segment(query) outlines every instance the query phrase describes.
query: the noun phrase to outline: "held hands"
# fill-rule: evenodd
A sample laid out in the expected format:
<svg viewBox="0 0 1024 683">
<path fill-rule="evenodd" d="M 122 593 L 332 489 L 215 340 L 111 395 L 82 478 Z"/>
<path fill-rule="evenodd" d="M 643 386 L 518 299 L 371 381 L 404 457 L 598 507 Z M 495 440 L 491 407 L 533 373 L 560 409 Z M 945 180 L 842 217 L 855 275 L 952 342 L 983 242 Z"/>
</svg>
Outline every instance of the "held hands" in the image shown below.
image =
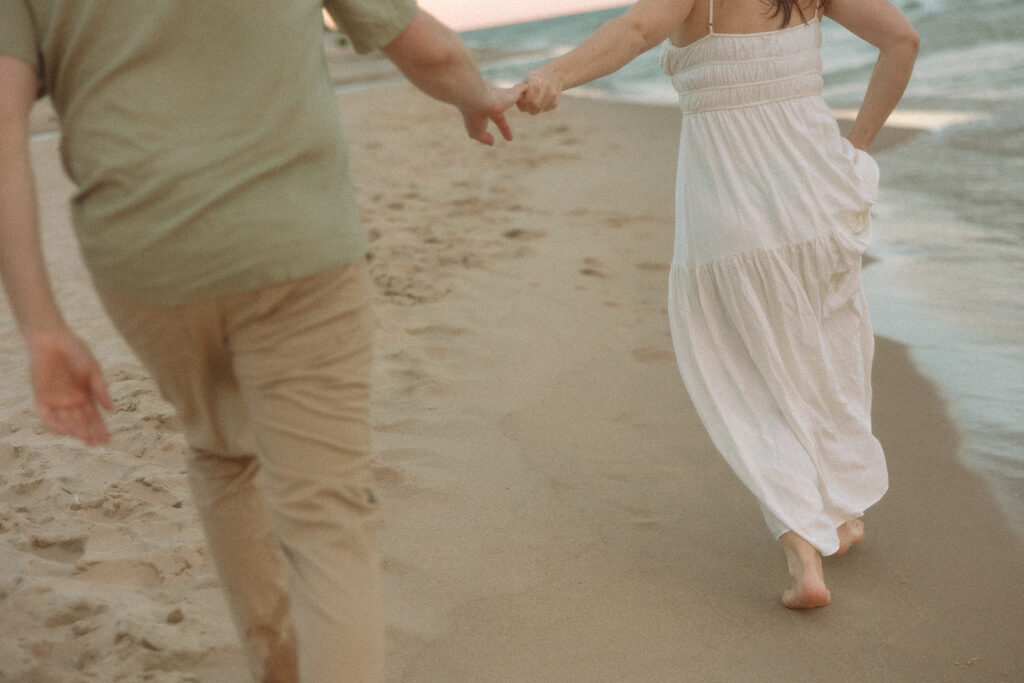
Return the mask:
<svg viewBox="0 0 1024 683">
<path fill-rule="evenodd" d="M 534 115 L 552 110 L 558 106 L 562 89 L 562 84 L 558 79 L 542 68 L 528 73 L 524 80 L 518 86 L 523 88 L 522 93 L 517 103 L 519 110 Z"/>
<path fill-rule="evenodd" d="M 505 111 L 516 104 L 525 86 L 520 84 L 511 88 L 490 90 L 490 101 L 475 109 L 462 111 L 466 131 L 471 138 L 490 146 L 494 144 L 495 138 L 488 129 L 489 123 L 494 122 L 505 140 L 512 140 L 513 136 L 511 128 L 504 115 Z"/>
<path fill-rule="evenodd" d="M 462 111 L 466 131 L 471 138 L 487 145 L 494 145 L 495 139 L 488 129 L 490 123 L 495 123 L 505 140 L 513 140 L 512 130 L 503 113 L 514 105 L 521 111 L 533 114 L 549 111 L 557 107 L 562 89 L 560 82 L 541 68 L 529 73 L 523 81 L 509 88 L 495 88 L 490 90 L 490 101 L 479 107 Z"/>
<path fill-rule="evenodd" d="M 106 443 L 111 438 L 96 407 L 97 403 L 108 410 L 113 410 L 113 405 L 105 384 L 99 364 L 82 341 L 69 332 L 34 340 L 30 344 L 32 381 L 37 407 L 45 425 L 56 433 L 72 436 L 92 446 Z"/>
</svg>

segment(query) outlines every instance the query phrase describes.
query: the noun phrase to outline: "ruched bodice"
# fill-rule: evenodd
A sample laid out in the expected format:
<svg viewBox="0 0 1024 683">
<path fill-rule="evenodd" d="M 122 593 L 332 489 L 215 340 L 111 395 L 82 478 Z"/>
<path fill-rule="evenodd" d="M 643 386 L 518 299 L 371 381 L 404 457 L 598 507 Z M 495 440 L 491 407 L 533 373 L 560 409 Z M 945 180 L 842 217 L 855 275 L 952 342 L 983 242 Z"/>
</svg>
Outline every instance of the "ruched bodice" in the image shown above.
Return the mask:
<svg viewBox="0 0 1024 683">
<path fill-rule="evenodd" d="M 682 115 L 676 197 L 676 238 L 670 280 L 670 322 L 679 367 L 694 404 L 715 445 L 760 503 L 769 527 L 776 536 L 792 529 L 827 555 L 838 547 L 836 528 L 878 500 L 888 486 L 884 457 L 870 425 L 870 372 L 873 338 L 860 279 L 861 256 L 869 241 L 869 211 L 877 192 L 878 168 L 873 159 L 846 141 L 822 96 L 820 21 L 816 19 L 792 27 L 756 34 L 710 34 L 685 47 L 665 46 L 660 63 L 678 92 Z"/>
<path fill-rule="evenodd" d="M 673 85 L 679 94 L 680 105 L 684 114 L 748 106 L 806 96 L 821 95 L 822 89 L 820 46 L 821 38 L 819 21 L 815 19 L 805 24 L 769 32 L 749 34 L 727 34 L 711 33 L 691 44 L 680 47 L 667 43 L 661 55 L 661 68 L 671 77 Z"/>
</svg>

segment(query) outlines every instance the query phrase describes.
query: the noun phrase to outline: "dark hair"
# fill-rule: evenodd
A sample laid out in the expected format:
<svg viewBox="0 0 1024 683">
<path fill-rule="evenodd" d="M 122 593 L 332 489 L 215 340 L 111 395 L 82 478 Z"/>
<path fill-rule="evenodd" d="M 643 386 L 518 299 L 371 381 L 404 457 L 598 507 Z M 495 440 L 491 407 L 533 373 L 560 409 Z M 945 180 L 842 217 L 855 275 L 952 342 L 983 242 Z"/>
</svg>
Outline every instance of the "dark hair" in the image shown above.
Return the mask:
<svg viewBox="0 0 1024 683">
<path fill-rule="evenodd" d="M 807 18 L 801 5 L 799 0 L 762 0 L 764 3 L 773 7 L 771 17 L 782 16 L 782 25 L 786 26 L 789 24 L 794 7 L 799 14 L 801 19 L 806 22 Z M 822 9 L 827 8 L 828 0 L 820 0 L 819 4 Z"/>
</svg>

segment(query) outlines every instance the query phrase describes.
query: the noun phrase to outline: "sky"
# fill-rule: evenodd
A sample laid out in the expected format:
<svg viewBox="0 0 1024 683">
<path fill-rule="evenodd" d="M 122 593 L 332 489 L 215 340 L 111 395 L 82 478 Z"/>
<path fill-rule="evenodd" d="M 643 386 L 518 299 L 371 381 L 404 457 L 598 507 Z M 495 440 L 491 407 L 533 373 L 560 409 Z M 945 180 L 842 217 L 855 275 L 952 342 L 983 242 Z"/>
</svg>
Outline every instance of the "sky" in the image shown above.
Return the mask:
<svg viewBox="0 0 1024 683">
<path fill-rule="evenodd" d="M 508 0 L 494 3 L 481 0 L 418 0 L 418 5 L 458 31 L 516 23 L 564 15 L 622 6 L 630 4 L 630 0 Z"/>
</svg>

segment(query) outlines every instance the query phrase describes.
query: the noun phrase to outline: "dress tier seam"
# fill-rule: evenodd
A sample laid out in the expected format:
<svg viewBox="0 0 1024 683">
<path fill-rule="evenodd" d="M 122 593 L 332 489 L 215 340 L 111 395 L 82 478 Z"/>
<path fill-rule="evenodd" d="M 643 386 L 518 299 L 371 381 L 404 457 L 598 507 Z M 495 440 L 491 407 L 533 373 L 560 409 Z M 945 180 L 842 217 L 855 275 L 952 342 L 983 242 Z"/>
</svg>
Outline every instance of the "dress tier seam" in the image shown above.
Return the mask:
<svg viewBox="0 0 1024 683">
<path fill-rule="evenodd" d="M 802 78 L 812 77 L 815 81 L 819 81 L 820 77 L 815 70 L 811 70 L 776 78 L 754 82 L 713 86 L 700 87 L 687 92 L 686 94 L 696 94 L 718 92 L 723 92 L 735 90 L 744 90 L 756 87 L 767 87 L 782 84 Z"/>
<path fill-rule="evenodd" d="M 682 102 L 682 96 L 680 96 L 680 105 L 683 117 L 726 110 L 736 110 L 793 100 L 804 99 L 817 96 L 819 92 L 805 92 L 807 93 L 790 94 L 778 97 L 738 104 L 732 104 L 703 108 L 699 108 L 687 109 Z"/>
<path fill-rule="evenodd" d="M 728 60 L 730 59 L 718 59 L 703 61 L 691 66 L 686 66 L 675 72 L 671 75 L 676 76 L 683 75 L 706 67 L 719 66 L 741 66 L 753 63 L 757 63 L 766 61 L 763 55 L 746 59 Z M 800 58 L 817 60 L 816 56 L 808 54 L 807 50 L 802 49 L 792 52 L 794 53 L 771 59 L 775 62 L 799 59 Z M 818 74 L 817 68 L 812 70 Z"/>
<path fill-rule="evenodd" d="M 816 248 L 823 242 L 841 242 L 857 238 L 838 228 L 828 228 L 805 240 L 793 243 L 783 242 L 773 246 L 756 248 L 719 255 L 711 259 L 690 266 L 673 258 L 670 268 L 676 271 L 694 273 L 720 266 L 753 260 L 762 257 L 772 257 Z"/>
</svg>

